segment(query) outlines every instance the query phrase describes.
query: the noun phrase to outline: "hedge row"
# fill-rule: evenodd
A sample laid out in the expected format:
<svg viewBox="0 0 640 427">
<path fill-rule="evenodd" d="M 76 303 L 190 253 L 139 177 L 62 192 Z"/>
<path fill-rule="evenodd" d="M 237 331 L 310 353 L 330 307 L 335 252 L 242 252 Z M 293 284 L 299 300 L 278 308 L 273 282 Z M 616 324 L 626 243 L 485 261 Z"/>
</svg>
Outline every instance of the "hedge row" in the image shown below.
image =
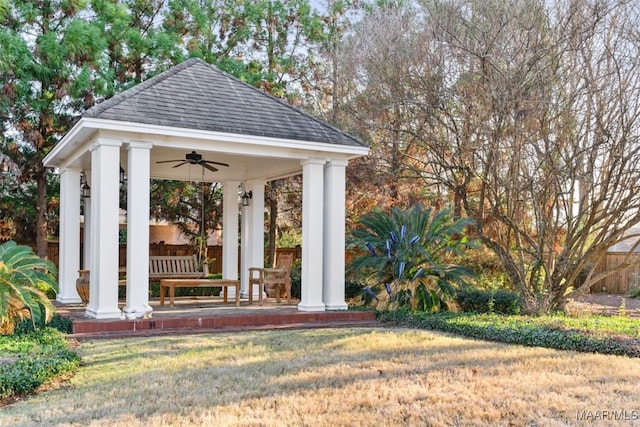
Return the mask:
<svg viewBox="0 0 640 427">
<path fill-rule="evenodd" d="M 517 293 L 502 289 L 492 290 L 487 290 L 472 288 L 464 288 L 457 291 L 456 296 L 456 300 L 461 310 L 466 312 L 483 313 L 512 314 L 520 314 L 522 310 L 522 301 L 520 297 Z"/>
<path fill-rule="evenodd" d="M 64 335 L 56 329 L 48 327 L 31 332 L 17 334 L 9 336 L 0 336 L 0 356 L 4 359 L 0 365 L 0 401 L 15 396 L 25 395 L 33 392 L 41 385 L 55 377 L 74 371 L 78 368 L 80 360 L 79 356 L 69 348 Z"/>
<path fill-rule="evenodd" d="M 640 357 L 640 340 L 634 337 L 570 328 L 560 322 L 548 324 L 534 317 L 522 316 L 501 316 L 494 314 L 477 314 L 444 312 L 435 314 L 417 312 L 413 313 L 403 312 L 379 312 L 378 319 L 382 321 L 393 321 L 399 324 L 422 329 L 430 329 L 443 331 L 479 339 L 529 346 L 536 346 L 563 350 Z"/>
</svg>

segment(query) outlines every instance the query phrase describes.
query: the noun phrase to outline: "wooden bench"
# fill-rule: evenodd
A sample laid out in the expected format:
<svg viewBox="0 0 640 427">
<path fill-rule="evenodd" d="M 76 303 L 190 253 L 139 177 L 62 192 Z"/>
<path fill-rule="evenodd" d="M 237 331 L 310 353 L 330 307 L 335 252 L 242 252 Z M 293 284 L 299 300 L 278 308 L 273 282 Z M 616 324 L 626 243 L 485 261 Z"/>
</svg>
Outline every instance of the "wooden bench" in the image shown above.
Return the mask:
<svg viewBox="0 0 640 427">
<path fill-rule="evenodd" d="M 208 267 L 205 262 L 201 271 L 199 267 L 196 255 L 188 256 L 149 256 L 149 281 L 155 281 L 162 279 L 206 279 L 209 275 Z"/>
<path fill-rule="evenodd" d="M 216 279 L 160 279 L 160 306 L 164 306 L 165 290 L 169 289 L 169 303 L 172 308 L 174 306 L 175 288 L 178 287 L 223 287 L 223 298 L 225 305 L 228 301 L 228 286 L 235 286 L 236 290 L 235 297 L 235 306 L 240 306 L 240 283 L 238 280 Z"/>
</svg>

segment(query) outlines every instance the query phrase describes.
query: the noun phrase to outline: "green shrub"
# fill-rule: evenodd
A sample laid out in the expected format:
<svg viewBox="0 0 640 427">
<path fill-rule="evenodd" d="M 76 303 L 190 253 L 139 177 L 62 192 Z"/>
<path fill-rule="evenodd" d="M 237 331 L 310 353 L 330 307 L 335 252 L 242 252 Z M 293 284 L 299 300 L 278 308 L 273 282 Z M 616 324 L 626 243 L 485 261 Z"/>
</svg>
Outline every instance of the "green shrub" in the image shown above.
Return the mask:
<svg viewBox="0 0 640 427">
<path fill-rule="evenodd" d="M 362 291 L 365 286 L 365 285 L 354 281 L 348 280 L 345 283 L 345 298 L 348 299 L 356 298 L 362 294 Z"/>
<path fill-rule="evenodd" d="M 471 288 L 466 288 L 457 290 L 456 301 L 463 312 L 487 313 L 510 314 L 518 314 L 521 312 L 522 304 L 520 296 L 516 293 L 501 289 L 495 290 L 486 290 Z"/>
<path fill-rule="evenodd" d="M 542 317 L 516 316 L 502 316 L 494 314 L 448 313 L 406 313 L 379 312 L 377 317 L 382 321 L 391 321 L 404 325 L 424 329 L 433 329 L 479 339 L 529 346 L 537 346 L 564 350 L 640 357 L 640 344 L 636 335 L 620 335 L 610 330 L 610 326 L 603 329 L 593 329 L 593 322 L 589 328 L 576 325 L 571 319 L 555 316 Z M 616 328 L 625 328 L 626 322 L 622 325 Z M 631 327 L 637 331 L 637 325 Z"/>
<path fill-rule="evenodd" d="M 175 295 L 176 297 L 187 296 L 220 296 L 223 287 L 217 286 L 212 286 L 210 287 L 195 287 L 191 288 L 187 287 L 179 287 L 174 289 Z M 149 289 L 149 296 L 157 299 L 160 295 L 160 282 L 151 282 Z M 119 293 L 119 298 L 126 298 L 126 290 L 124 286 L 120 286 Z M 219 273 L 208 275 L 208 279 L 221 279 L 222 275 Z"/>
<path fill-rule="evenodd" d="M 0 399 L 5 399 L 9 397 L 31 393 L 45 382 L 63 374 L 75 371 L 79 365 L 79 356 L 68 347 L 65 337 L 61 332 L 53 328 L 45 327 L 31 332 L 17 333 L 13 335 L 0 337 L 0 356 L 16 359 L 0 365 Z"/>
<path fill-rule="evenodd" d="M 71 319 L 66 317 L 60 316 L 59 314 L 55 314 L 49 322 L 45 323 L 41 321 L 39 324 L 36 324 L 36 328 L 40 328 L 46 326 L 53 328 L 65 334 L 69 334 L 73 332 L 73 323 Z M 34 330 L 33 322 L 25 320 L 16 325 L 15 332 L 16 334 L 21 333 L 26 333 L 33 332 Z"/>
<path fill-rule="evenodd" d="M 291 280 L 291 298 L 301 298 L 301 260 L 297 259 L 292 265 L 290 274 Z"/>
</svg>

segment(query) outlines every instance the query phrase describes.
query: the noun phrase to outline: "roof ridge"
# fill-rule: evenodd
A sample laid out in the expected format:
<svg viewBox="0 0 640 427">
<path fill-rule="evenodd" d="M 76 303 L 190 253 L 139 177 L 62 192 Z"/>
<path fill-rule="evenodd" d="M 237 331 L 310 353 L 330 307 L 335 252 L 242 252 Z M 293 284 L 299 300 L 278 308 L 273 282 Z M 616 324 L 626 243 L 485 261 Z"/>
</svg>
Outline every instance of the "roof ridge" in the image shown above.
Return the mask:
<svg viewBox="0 0 640 427">
<path fill-rule="evenodd" d="M 322 126 L 330 129 L 339 133 L 353 141 L 360 146 L 367 146 L 363 142 L 346 132 L 312 115 L 303 110 L 292 105 L 277 97 L 257 88 L 249 83 L 245 82 L 234 76 L 199 58 L 190 58 L 197 60 L 197 63 L 200 63 L 223 75 L 232 79 L 264 96 L 276 101 L 291 110 L 313 120 Z"/>
<path fill-rule="evenodd" d="M 172 76 L 185 69 L 198 63 L 198 58 L 190 58 L 181 63 L 171 67 L 163 72 L 146 80 L 136 84 L 130 88 L 125 90 L 106 100 L 95 105 L 85 112 L 83 116 L 93 117 L 97 116 L 103 112 L 138 94 L 160 82 Z"/>
</svg>

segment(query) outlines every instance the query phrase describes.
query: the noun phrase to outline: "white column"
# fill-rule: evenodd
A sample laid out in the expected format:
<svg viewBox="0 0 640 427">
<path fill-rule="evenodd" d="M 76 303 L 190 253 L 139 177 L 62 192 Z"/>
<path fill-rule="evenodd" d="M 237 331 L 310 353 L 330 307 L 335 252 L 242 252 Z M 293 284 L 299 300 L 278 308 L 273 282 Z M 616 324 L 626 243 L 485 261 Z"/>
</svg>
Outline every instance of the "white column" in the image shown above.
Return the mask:
<svg viewBox="0 0 640 427">
<path fill-rule="evenodd" d="M 65 169 L 61 171 L 60 188 L 60 220 L 59 243 L 59 290 L 56 300 L 61 303 L 80 303 L 81 301 L 76 289 L 76 281 L 80 267 L 80 170 L 74 169 Z"/>
<path fill-rule="evenodd" d="M 127 185 L 127 250 L 126 299 L 125 316 L 130 319 L 139 318 L 150 314 L 152 310 L 149 304 L 149 219 L 150 193 L 150 151 L 153 145 L 148 142 L 128 142 L 127 147 L 128 180 Z"/>
<path fill-rule="evenodd" d="M 83 243 L 84 247 L 83 250 L 83 262 L 82 269 L 90 269 L 91 237 L 91 198 L 83 198 L 84 206 L 84 234 Z M 88 185 L 91 186 L 88 176 L 84 178 L 88 180 Z"/>
<path fill-rule="evenodd" d="M 248 191 L 251 191 L 252 197 L 250 201 L 248 220 L 249 224 L 248 253 L 248 264 L 247 268 L 252 267 L 264 267 L 264 213 L 265 207 L 264 198 L 266 181 L 252 181 L 247 183 Z M 250 290 L 253 294 L 254 299 L 258 299 L 258 285 L 254 285 L 254 289 Z"/>
<path fill-rule="evenodd" d="M 249 231 L 250 227 L 249 211 L 250 211 L 248 206 L 242 206 L 241 211 L 241 218 L 240 231 L 241 235 L 240 240 L 241 247 L 240 256 L 240 277 L 241 287 L 240 296 L 243 298 L 247 298 L 249 294 L 248 289 L 248 268 L 251 266 L 249 260 L 250 235 Z M 245 190 L 247 185 L 243 184 L 243 193 Z"/>
<path fill-rule="evenodd" d="M 310 159 L 302 162 L 303 168 L 303 186 L 302 235 L 302 268 L 301 301 L 298 305 L 298 309 L 302 311 L 325 311 L 323 300 L 323 199 L 324 169 L 325 159 Z"/>
<path fill-rule="evenodd" d="M 327 310 L 346 310 L 348 307 L 345 301 L 345 192 L 345 171 L 348 161 L 333 160 L 325 165 L 324 174 L 324 227 L 323 238 L 324 242 L 323 265 L 323 301 Z"/>
<path fill-rule="evenodd" d="M 118 262 L 119 246 L 118 242 L 119 220 L 119 170 L 121 141 L 99 138 L 94 144 L 91 150 L 92 171 L 91 176 L 91 191 L 92 207 L 91 211 L 90 290 L 89 303 L 86 310 L 86 316 L 98 319 L 120 318 L 121 312 L 118 307 Z"/>
<path fill-rule="evenodd" d="M 223 226 L 222 269 L 223 279 L 238 280 L 238 232 L 239 228 L 238 215 L 238 193 L 239 181 L 227 181 L 223 183 L 223 217 L 222 222 Z M 228 290 L 230 298 L 235 296 L 235 287 Z"/>
</svg>

